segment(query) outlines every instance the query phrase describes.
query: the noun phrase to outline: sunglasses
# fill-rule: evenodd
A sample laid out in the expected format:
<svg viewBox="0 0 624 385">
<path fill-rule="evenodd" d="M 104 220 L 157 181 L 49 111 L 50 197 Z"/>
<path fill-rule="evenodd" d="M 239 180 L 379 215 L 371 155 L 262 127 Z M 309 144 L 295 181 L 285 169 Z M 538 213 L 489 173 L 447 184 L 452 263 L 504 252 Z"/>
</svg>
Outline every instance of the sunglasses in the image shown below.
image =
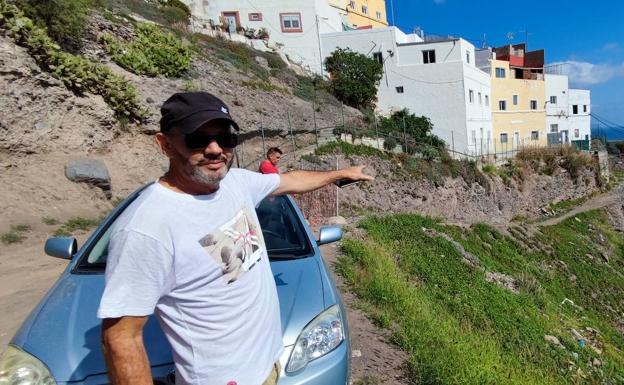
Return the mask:
<svg viewBox="0 0 624 385">
<path fill-rule="evenodd" d="M 207 147 L 212 141 L 216 141 L 219 146 L 223 148 L 233 148 L 237 146 L 238 142 L 238 136 L 233 133 L 225 133 L 217 135 L 209 135 L 202 133 L 192 133 L 184 135 L 184 142 L 187 148 L 191 150 L 201 150 Z"/>
</svg>

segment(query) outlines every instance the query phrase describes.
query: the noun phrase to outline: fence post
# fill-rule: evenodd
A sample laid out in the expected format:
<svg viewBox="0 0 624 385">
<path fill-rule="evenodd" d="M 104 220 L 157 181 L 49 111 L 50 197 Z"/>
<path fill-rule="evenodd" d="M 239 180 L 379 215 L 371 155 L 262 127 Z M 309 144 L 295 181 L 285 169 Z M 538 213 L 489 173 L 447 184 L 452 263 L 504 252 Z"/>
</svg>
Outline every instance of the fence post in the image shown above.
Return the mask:
<svg viewBox="0 0 624 385">
<path fill-rule="evenodd" d="M 373 117 L 375 130 L 375 134 L 377 141 L 377 145 L 378 149 L 382 150 L 384 148 L 382 147 L 381 147 L 379 142 L 380 138 L 379 137 L 377 121 L 376 116 L 376 114 L 373 110 Z"/>
<path fill-rule="evenodd" d="M 456 155 L 455 153 L 454 136 L 454 131 L 451 131 L 452 147 L 453 157 L 454 159 Z"/>
<path fill-rule="evenodd" d="M 263 154 L 266 154 L 265 141 L 265 135 L 264 133 L 263 120 L 261 115 L 260 120 L 260 126 L 262 138 Z"/>
<path fill-rule="evenodd" d="M 313 121 L 315 134 L 316 142 L 316 148 L 320 147 L 319 146 L 319 142 L 317 125 L 316 118 L 316 89 L 314 86 L 314 91 L 313 102 L 312 107 L 313 105 Z"/>
<path fill-rule="evenodd" d="M 293 162 L 296 158 L 296 148 L 291 121 L 290 112 L 287 110 L 288 123 L 289 127 L 289 131 L 291 138 L 293 150 Z"/>
<path fill-rule="evenodd" d="M 497 150 L 496 145 L 496 141 L 495 139 L 493 140 L 494 146 L 494 157 L 496 160 L 497 156 Z"/>
<path fill-rule="evenodd" d="M 404 148 L 404 152 L 406 153 L 408 152 L 407 145 L 406 128 L 405 116 L 403 116 L 403 124 Z"/>
<path fill-rule="evenodd" d="M 244 140 L 241 144 L 241 162 L 244 166 L 245 165 L 244 160 L 244 142 L 245 144 Z"/>
</svg>

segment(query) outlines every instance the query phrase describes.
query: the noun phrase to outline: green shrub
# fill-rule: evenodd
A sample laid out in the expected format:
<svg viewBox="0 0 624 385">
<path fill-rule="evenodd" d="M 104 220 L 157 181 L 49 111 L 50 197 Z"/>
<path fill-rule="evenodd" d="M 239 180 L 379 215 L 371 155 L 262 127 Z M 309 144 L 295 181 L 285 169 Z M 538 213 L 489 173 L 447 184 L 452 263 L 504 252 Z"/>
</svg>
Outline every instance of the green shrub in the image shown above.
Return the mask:
<svg viewBox="0 0 624 385">
<path fill-rule="evenodd" d="M 496 167 L 495 165 L 490 163 L 487 163 L 482 166 L 482 171 L 486 174 L 490 175 L 494 175 L 496 172 Z"/>
<path fill-rule="evenodd" d="M 383 146 L 385 150 L 390 151 L 394 150 L 394 149 L 397 145 L 398 144 L 395 138 L 391 137 L 387 137 L 384 141 Z"/>
<path fill-rule="evenodd" d="M 115 74 L 106 66 L 94 63 L 81 57 L 62 51 L 59 45 L 55 44 L 43 28 L 37 26 L 16 7 L 5 0 L 0 0 L 0 30 L 7 30 L 16 43 L 27 48 L 30 54 L 43 69 L 50 72 L 64 83 L 67 88 L 79 94 L 89 92 L 102 96 L 106 102 L 115 112 L 117 117 L 125 117 L 132 120 L 140 121 L 148 114 L 139 104 L 135 88 L 124 78 Z"/>
<path fill-rule="evenodd" d="M 382 151 L 376 149 L 372 147 L 361 145 L 353 145 L 343 141 L 338 141 L 336 142 L 331 142 L 321 146 L 315 150 L 315 155 L 338 154 L 340 153 L 349 156 L 355 155 L 356 156 L 372 156 L 384 159 L 390 158 Z"/>
<path fill-rule="evenodd" d="M 132 72 L 140 75 L 155 76 L 162 75 L 172 77 L 178 77 L 189 68 L 192 53 L 190 45 L 186 43 L 171 33 L 165 32 L 158 26 L 146 23 L 140 23 L 136 28 L 137 38 L 128 44 L 121 43 L 109 34 L 102 35 L 102 39 L 115 62 Z"/>
<path fill-rule="evenodd" d="M 90 11 L 95 5 L 95 0 L 49 0 L 45 1 L 37 0 L 17 0 L 16 4 L 28 17 L 34 21 L 37 26 L 46 28 L 49 36 L 59 44 L 64 49 L 73 52 L 77 52 L 81 47 L 86 25 Z"/>
<path fill-rule="evenodd" d="M 190 18 L 191 14 L 191 10 L 190 9 L 186 4 L 179 0 L 160 0 L 160 3 L 166 6 L 179 9 L 181 11 L 186 15 L 187 19 Z"/>
<path fill-rule="evenodd" d="M 325 61 L 326 68 L 330 75 L 330 89 L 332 93 L 337 99 L 350 106 L 357 108 L 365 108 L 374 106 L 377 100 L 377 87 L 382 77 L 383 71 L 383 66 L 377 61 L 362 54 L 354 52 L 349 49 L 345 49 L 337 48 Z"/>
<path fill-rule="evenodd" d="M 68 236 L 77 231 L 86 231 L 98 225 L 101 219 L 89 218 L 77 217 L 73 217 L 67 221 L 60 227 L 54 232 L 54 236 Z"/>
</svg>

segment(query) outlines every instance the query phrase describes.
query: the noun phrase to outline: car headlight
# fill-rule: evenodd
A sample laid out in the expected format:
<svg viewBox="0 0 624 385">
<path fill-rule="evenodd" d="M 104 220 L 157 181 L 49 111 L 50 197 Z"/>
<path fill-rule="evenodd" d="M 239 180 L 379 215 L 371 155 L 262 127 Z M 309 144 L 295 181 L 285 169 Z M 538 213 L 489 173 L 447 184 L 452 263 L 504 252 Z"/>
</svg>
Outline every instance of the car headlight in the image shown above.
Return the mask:
<svg viewBox="0 0 624 385">
<path fill-rule="evenodd" d="M 321 313 L 304 328 L 297 340 L 291 354 L 286 368 L 286 372 L 294 372 L 303 368 L 311 361 L 325 355 L 335 349 L 344 339 L 344 327 L 340 307 L 336 304 L 327 309 Z"/>
<path fill-rule="evenodd" d="M 9 346 L 0 359 L 0 385 L 56 385 L 56 382 L 47 368 L 42 362 L 33 356 L 13 346 Z"/>
</svg>

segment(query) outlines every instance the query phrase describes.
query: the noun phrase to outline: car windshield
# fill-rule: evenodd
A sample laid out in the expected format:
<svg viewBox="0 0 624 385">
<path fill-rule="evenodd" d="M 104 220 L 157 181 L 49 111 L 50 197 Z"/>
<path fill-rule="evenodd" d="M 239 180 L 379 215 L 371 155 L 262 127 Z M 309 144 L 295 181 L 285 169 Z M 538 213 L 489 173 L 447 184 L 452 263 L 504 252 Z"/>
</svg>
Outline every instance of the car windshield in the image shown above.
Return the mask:
<svg viewBox="0 0 624 385">
<path fill-rule="evenodd" d="M 256 209 L 262 230 L 269 257 L 273 259 L 284 259 L 304 257 L 312 254 L 312 249 L 303 225 L 293 206 L 287 198 L 283 196 L 265 198 Z M 102 235 L 96 240 L 91 248 L 85 254 L 78 265 L 78 269 L 90 271 L 99 271 L 104 269 L 106 263 L 108 243 L 112 226 L 109 225 Z"/>
</svg>

